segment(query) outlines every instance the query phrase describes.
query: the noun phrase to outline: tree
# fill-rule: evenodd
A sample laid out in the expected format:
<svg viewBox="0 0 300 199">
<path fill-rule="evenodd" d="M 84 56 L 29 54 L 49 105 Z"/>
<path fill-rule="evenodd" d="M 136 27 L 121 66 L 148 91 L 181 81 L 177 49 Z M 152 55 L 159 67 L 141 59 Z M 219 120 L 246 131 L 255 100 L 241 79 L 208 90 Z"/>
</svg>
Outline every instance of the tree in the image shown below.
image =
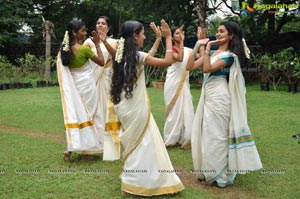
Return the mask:
<svg viewBox="0 0 300 199">
<path fill-rule="evenodd" d="M 300 49 L 299 31 L 300 19 L 296 14 L 290 14 L 289 8 L 285 8 L 283 12 L 279 12 L 279 10 L 275 8 L 271 9 L 255 7 L 254 4 L 261 5 L 269 5 L 284 4 L 295 5 L 299 4 L 299 0 L 288 0 L 286 1 L 282 0 L 278 1 L 272 0 L 263 0 L 259 3 L 254 0 L 248 1 L 248 5 L 253 8 L 254 7 L 253 11 L 245 15 L 241 15 L 240 13 L 234 12 L 235 16 L 228 17 L 227 19 L 236 21 L 243 27 L 245 35 L 249 44 L 262 46 L 263 50 L 267 52 L 273 52 L 283 48 L 286 48 L 292 45 L 296 49 Z M 285 27 L 289 25 L 289 33 L 284 33 Z M 241 0 L 240 2 L 240 8 L 241 6 Z M 299 6 L 298 9 L 299 12 Z"/>
<path fill-rule="evenodd" d="M 16 43 L 20 41 L 20 38 L 17 32 L 21 28 L 24 23 L 30 23 L 29 18 L 31 14 L 32 8 L 29 0 L 9 1 L 11 0 L 0 0 L 0 30 L 1 28 L 0 37 L 0 46 L 2 46 L 6 43 Z"/>
<path fill-rule="evenodd" d="M 42 0 L 31 0 L 33 8 L 35 9 L 34 13 L 30 19 L 30 24 L 34 32 L 33 39 L 32 37 L 32 42 L 41 42 L 43 39 L 43 27 L 41 24 L 43 23 L 42 16 L 46 19 L 53 22 L 54 26 L 56 27 L 54 32 L 57 37 L 58 42 L 61 42 L 65 31 L 67 28 L 67 24 L 72 18 L 77 17 L 78 11 L 80 8 L 80 0 L 50 0 L 46 1 Z M 91 13 L 85 13 L 86 15 Z"/>
<path fill-rule="evenodd" d="M 51 81 L 50 73 L 51 71 L 50 61 L 51 55 L 51 38 L 55 38 L 56 39 L 55 35 L 53 29 L 54 31 L 54 25 L 51 21 L 43 19 L 43 36 L 46 42 L 45 59 L 45 78 L 48 83 Z"/>
<path fill-rule="evenodd" d="M 197 10 L 197 14 L 199 21 L 199 26 L 202 27 L 206 27 L 207 25 L 206 26 L 207 13 L 206 13 L 208 9 L 208 1 L 206 0 L 196 0 L 194 4 L 195 6 L 196 12 Z"/>
</svg>

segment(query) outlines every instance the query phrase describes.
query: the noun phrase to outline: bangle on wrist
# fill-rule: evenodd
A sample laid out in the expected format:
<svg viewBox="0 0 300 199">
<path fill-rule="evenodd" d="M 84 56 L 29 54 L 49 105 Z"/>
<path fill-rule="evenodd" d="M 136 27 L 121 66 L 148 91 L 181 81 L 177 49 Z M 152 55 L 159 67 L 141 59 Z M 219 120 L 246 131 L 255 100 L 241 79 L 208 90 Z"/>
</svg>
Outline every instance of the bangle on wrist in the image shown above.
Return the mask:
<svg viewBox="0 0 300 199">
<path fill-rule="evenodd" d="M 210 52 L 206 50 L 204 54 L 208 56 L 210 56 Z"/>
<path fill-rule="evenodd" d="M 167 49 L 166 51 L 167 53 L 170 52 L 172 53 L 174 51 L 170 49 Z"/>
</svg>

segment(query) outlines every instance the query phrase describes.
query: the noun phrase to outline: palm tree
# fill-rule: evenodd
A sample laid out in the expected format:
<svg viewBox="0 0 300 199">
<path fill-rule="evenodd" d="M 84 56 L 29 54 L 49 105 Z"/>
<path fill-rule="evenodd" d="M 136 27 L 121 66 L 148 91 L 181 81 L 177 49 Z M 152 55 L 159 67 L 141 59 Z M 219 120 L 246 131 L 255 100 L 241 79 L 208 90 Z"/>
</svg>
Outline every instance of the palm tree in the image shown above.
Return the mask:
<svg viewBox="0 0 300 199">
<path fill-rule="evenodd" d="M 55 35 L 53 29 L 54 31 L 54 25 L 51 21 L 47 20 L 45 20 L 42 16 L 43 21 L 43 25 L 42 23 L 43 29 L 43 36 L 46 42 L 45 60 L 45 77 L 46 81 L 50 82 L 51 80 L 50 73 L 51 69 L 51 65 L 49 59 L 50 61 L 51 55 L 51 39 L 52 37 L 56 39 Z"/>
</svg>

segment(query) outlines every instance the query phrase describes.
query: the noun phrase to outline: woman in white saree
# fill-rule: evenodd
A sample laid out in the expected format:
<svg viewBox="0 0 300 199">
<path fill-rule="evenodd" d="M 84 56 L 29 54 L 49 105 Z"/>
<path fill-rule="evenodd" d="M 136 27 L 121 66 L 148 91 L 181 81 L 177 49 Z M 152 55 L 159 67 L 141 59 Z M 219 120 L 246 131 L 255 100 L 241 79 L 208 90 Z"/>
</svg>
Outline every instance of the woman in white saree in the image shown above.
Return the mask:
<svg viewBox="0 0 300 199">
<path fill-rule="evenodd" d="M 186 70 L 187 64 L 192 62 L 187 62 L 193 50 L 184 46 L 184 32 L 181 27 L 172 27 L 171 31 L 173 40 L 173 49 L 172 58 L 173 58 L 172 65 L 168 67 L 167 72 L 166 79 L 164 87 L 164 96 L 166 107 L 166 116 L 164 128 L 164 140 L 166 146 L 172 146 L 178 144 L 180 144 L 182 148 L 189 148 L 191 140 L 191 132 L 194 115 L 193 99 L 190 91 L 189 76 L 189 71 Z"/>
<path fill-rule="evenodd" d="M 64 153 L 64 159 L 69 160 L 72 152 L 76 152 L 85 157 L 86 154 L 91 154 L 102 153 L 103 149 L 103 135 L 104 127 L 99 123 L 97 118 L 101 117 L 98 111 L 100 109 L 96 89 L 96 83 L 92 73 L 92 67 L 88 62 L 89 58 L 99 65 L 104 65 L 104 60 L 101 50 L 98 46 L 96 55 L 86 46 L 82 45 L 86 35 L 85 25 L 82 21 L 76 20 L 71 20 L 68 25 L 68 29 L 65 34 L 64 40 L 57 59 L 57 70 L 59 83 L 60 87 L 62 104 L 66 131 L 67 149 Z M 96 46 L 100 41 L 99 36 L 94 30 L 92 40 Z"/>
<path fill-rule="evenodd" d="M 204 74 L 204 78 L 200 100 L 196 111 L 192 129 L 192 154 L 194 167 L 194 171 L 199 179 L 208 184 L 216 183 L 217 186 L 222 187 L 233 184 L 236 174 L 244 174 L 250 171 L 261 169 L 262 165 L 258 152 L 247 123 L 247 116 L 244 79 L 241 71 L 240 64 L 246 56 L 245 52 L 243 48 L 242 32 L 240 28 L 236 23 L 230 22 L 224 22 L 218 27 L 218 31 L 216 35 L 217 40 L 208 42 L 205 50 L 204 45 L 201 45 L 200 50 L 201 57 L 195 61 L 194 66 L 186 69 L 193 70 L 202 66 Z M 214 51 L 210 51 L 211 45 L 219 44 L 218 50 Z M 195 46 L 194 57 L 198 49 Z"/>
<path fill-rule="evenodd" d="M 115 110 L 121 123 L 120 141 L 123 148 L 121 158 L 122 162 L 121 187 L 121 191 L 131 194 L 145 196 L 149 196 L 167 194 L 172 194 L 183 190 L 184 188 L 172 165 L 159 130 L 150 110 L 150 103 L 145 84 L 144 64 L 147 64 L 162 67 L 170 65 L 172 57 L 170 29 L 163 19 L 161 22 L 161 28 L 166 40 L 166 51 L 165 58 L 160 59 L 138 50 L 142 47 L 145 38 L 143 24 L 136 21 L 127 21 L 122 24 L 121 33 L 115 60 L 113 66 L 112 88 L 111 90 L 112 100 L 115 105 Z"/>
<path fill-rule="evenodd" d="M 116 160 L 120 158 L 120 149 L 119 132 L 120 124 L 115 113 L 113 104 L 110 100 L 110 88 L 112 72 L 112 60 L 115 54 L 117 45 L 117 40 L 112 38 L 111 34 L 111 30 L 110 19 L 106 16 L 100 16 L 96 23 L 96 28 L 97 32 L 101 32 L 106 33 L 101 36 L 99 46 L 103 54 L 105 66 L 100 68 L 96 63 L 89 59 L 89 63 L 92 67 L 94 77 L 96 81 L 98 96 L 101 109 L 99 114 L 103 116 L 97 120 L 106 128 L 102 129 L 105 130 L 104 135 L 104 143 L 103 160 Z M 83 44 L 90 47 L 95 54 L 97 54 L 96 47 L 93 41 L 89 37 Z"/>
</svg>

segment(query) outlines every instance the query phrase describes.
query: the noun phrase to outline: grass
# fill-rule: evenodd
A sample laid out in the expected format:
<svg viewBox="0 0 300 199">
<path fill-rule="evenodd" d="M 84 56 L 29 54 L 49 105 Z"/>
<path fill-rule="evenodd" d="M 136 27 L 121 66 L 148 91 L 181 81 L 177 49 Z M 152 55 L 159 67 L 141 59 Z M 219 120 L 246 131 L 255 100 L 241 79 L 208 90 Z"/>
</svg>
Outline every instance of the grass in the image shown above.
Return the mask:
<svg viewBox="0 0 300 199">
<path fill-rule="evenodd" d="M 8 90 L 0 92 L 0 143 L 1 147 L 0 156 L 0 198 L 48 198 L 80 198 L 85 199 L 104 198 L 136 198 L 138 197 L 122 196 L 120 189 L 120 161 L 109 162 L 102 161 L 102 155 L 96 156 L 95 160 L 81 161 L 78 155 L 74 155 L 70 162 L 63 162 L 61 153 L 66 149 L 62 110 L 58 86 L 49 88 L 41 88 Z M 233 186 L 223 189 L 201 185 L 191 173 L 192 167 L 191 151 L 181 149 L 177 147 L 168 148 L 169 155 L 176 170 L 180 171 L 179 175 L 186 189 L 182 192 L 173 196 L 161 196 L 153 198 L 184 198 L 188 199 L 215 198 L 298 198 L 300 194 L 299 186 L 300 182 L 299 177 L 300 170 L 299 165 L 299 147 L 298 140 L 292 138 L 293 134 L 300 133 L 300 93 L 290 94 L 284 86 L 279 87 L 277 91 L 261 92 L 258 85 L 247 85 L 247 100 L 249 125 L 252 132 L 265 169 L 244 175 L 238 175 Z M 152 112 L 161 131 L 162 131 L 165 117 L 165 109 L 162 89 L 148 88 Z M 201 91 L 193 87 L 194 104 L 196 109 Z"/>
</svg>

